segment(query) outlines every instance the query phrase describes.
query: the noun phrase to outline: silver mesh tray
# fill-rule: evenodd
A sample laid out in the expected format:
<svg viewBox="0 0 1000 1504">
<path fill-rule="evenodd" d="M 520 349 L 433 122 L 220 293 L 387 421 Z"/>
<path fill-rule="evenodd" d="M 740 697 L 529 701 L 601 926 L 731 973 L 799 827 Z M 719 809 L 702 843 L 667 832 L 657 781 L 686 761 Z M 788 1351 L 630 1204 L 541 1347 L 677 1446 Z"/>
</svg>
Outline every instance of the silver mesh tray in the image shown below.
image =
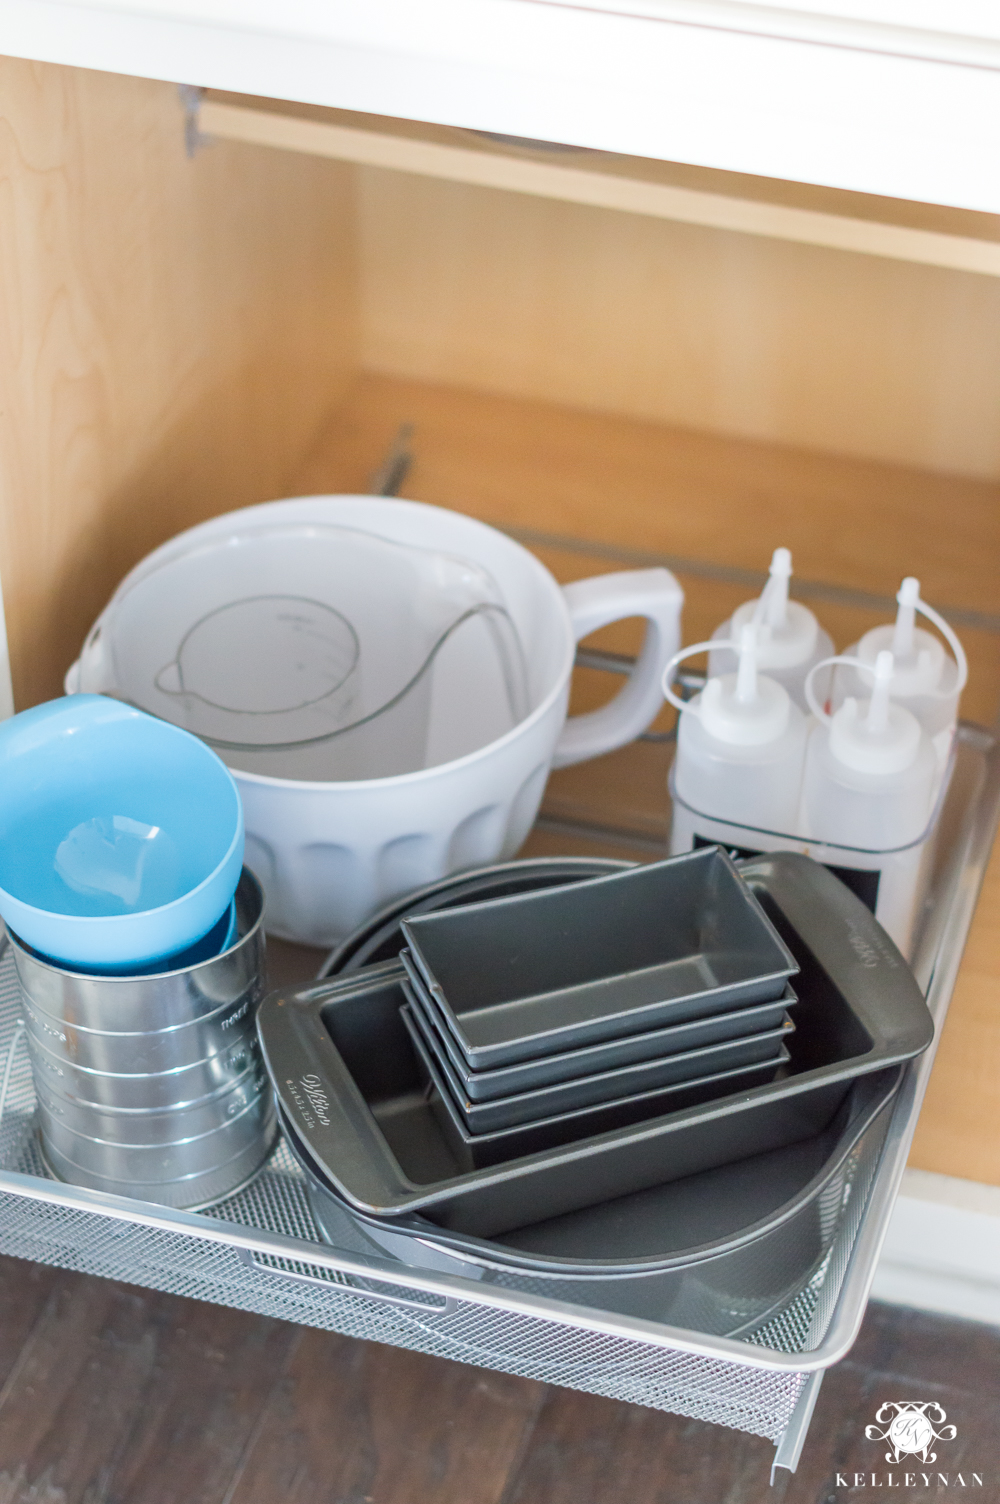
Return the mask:
<svg viewBox="0 0 1000 1504">
<path fill-rule="evenodd" d="M 564 1302 L 443 1274 L 418 1273 L 400 1262 L 322 1243 L 309 1210 L 303 1177 L 283 1142 L 249 1188 L 207 1212 L 190 1214 L 68 1186 L 50 1179 L 39 1156 L 34 1131 L 35 1100 L 26 1052 L 18 1044 L 19 997 L 9 948 L 0 957 L 0 1062 L 6 1062 L 7 1092 L 0 1132 L 0 1252 L 516 1374 L 723 1425 L 776 1441 L 776 1465 L 795 1467 L 823 1371 L 846 1354 L 856 1337 L 932 1063 L 933 1048 L 907 1069 L 887 1130 L 879 1123 L 863 1139 L 825 1214 L 832 1220 L 830 1251 L 802 1293 L 739 1341 Z M 940 1034 L 995 829 L 1000 799 L 1000 752 L 992 734 L 963 725 L 952 783 L 939 826 L 932 881 L 914 964 Z"/>
</svg>

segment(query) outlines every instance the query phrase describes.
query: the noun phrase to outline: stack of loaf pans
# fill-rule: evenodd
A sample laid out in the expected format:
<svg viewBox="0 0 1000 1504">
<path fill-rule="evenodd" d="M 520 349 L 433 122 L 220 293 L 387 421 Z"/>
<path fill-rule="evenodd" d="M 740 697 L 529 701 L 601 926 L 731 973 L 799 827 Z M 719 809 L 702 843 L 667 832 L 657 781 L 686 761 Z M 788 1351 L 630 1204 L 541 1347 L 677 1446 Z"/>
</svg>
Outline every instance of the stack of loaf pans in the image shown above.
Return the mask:
<svg viewBox="0 0 1000 1504">
<path fill-rule="evenodd" d="M 540 857 L 508 861 L 465 871 L 438 880 L 393 900 L 337 945 L 326 957 L 318 979 L 353 973 L 363 967 L 396 959 L 405 945 L 400 922 L 422 913 L 437 912 L 471 903 L 571 884 L 631 868 L 635 863 L 616 859 L 593 857 Z"/>
<path fill-rule="evenodd" d="M 491 1165 L 770 1081 L 789 1058 L 785 1043 L 793 1028 L 787 1010 L 797 1000 L 787 981 L 798 965 L 726 855 L 713 848 L 560 889 L 550 889 L 404 919 L 402 1018 L 441 1127 L 458 1162 L 467 1169 Z"/>
<path fill-rule="evenodd" d="M 274 992 L 262 1005 L 257 1026 L 284 1121 L 323 1188 L 369 1228 L 394 1231 L 412 1244 L 415 1263 L 427 1231 L 497 1241 L 613 1201 L 621 1208 L 632 1197 L 760 1155 L 786 1150 L 828 1132 L 860 1077 L 879 1074 L 920 1053 L 932 1039 L 933 1023 L 911 971 L 864 905 L 824 868 L 799 855 L 775 854 L 743 865 L 740 873 L 798 966 L 795 1032 L 787 1037 L 788 1065 L 771 1080 L 749 1087 L 744 1083 L 712 1101 L 691 1100 L 699 1085 L 661 1085 L 625 1111 L 608 1102 L 561 1115 L 576 1121 L 543 1147 L 522 1140 L 520 1155 L 470 1167 L 463 1141 L 455 1135 L 404 1015 L 406 970 L 397 962 L 383 962 L 299 992 Z M 600 889 L 604 878 L 575 884 L 578 893 Z"/>
</svg>

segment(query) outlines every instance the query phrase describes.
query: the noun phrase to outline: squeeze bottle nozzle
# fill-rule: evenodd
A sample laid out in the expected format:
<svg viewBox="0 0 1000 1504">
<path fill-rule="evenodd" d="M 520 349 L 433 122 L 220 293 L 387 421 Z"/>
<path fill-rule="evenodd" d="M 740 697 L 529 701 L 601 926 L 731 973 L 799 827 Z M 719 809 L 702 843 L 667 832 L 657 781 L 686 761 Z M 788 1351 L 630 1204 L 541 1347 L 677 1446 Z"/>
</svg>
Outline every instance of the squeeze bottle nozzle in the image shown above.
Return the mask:
<svg viewBox="0 0 1000 1504">
<path fill-rule="evenodd" d="M 697 702 L 697 714 L 708 735 L 731 745 L 751 746 L 771 743 L 783 736 L 789 724 L 790 706 L 789 696 L 782 686 L 766 675 L 758 675 L 759 628 L 752 622 L 741 627 L 738 638 L 730 646 L 735 648 L 738 660 L 736 674 L 711 675 Z"/>
<path fill-rule="evenodd" d="M 883 650 L 878 653 L 874 667 L 868 671 L 875 677 L 868 706 L 849 695 L 829 722 L 829 751 L 836 761 L 858 772 L 882 776 L 901 774 L 914 763 L 920 752 L 922 732 L 916 717 L 903 707 L 891 702 L 890 691 L 894 674 L 894 661 L 891 651 Z"/>
<path fill-rule="evenodd" d="M 788 613 L 789 580 L 792 573 L 792 557 L 788 548 L 780 547 L 774 550 L 769 571 L 769 581 L 760 599 L 764 609 L 764 622 L 773 629 L 781 629 L 786 626 Z"/>
<path fill-rule="evenodd" d="M 736 701 L 741 704 L 752 704 L 758 699 L 757 666 L 757 626 L 751 623 L 741 629 L 739 641 L 739 656 L 735 697 Z"/>
<path fill-rule="evenodd" d="M 744 628 L 751 625 L 758 629 L 755 646 L 757 668 L 760 674 L 773 679 L 784 687 L 801 710 L 805 708 L 803 681 L 813 664 L 833 653 L 833 642 L 821 629 L 812 611 L 789 596 L 789 584 L 792 574 L 792 556 L 788 548 L 780 547 L 773 551 L 767 581 L 757 597 L 738 606 L 732 615 L 715 630 L 709 665 L 710 677 L 735 672 Z"/>
<path fill-rule="evenodd" d="M 874 684 L 866 722 L 866 729 L 874 736 L 886 731 L 889 720 L 889 701 L 894 662 L 893 653 L 886 650 L 878 653 L 874 669 Z"/>
<path fill-rule="evenodd" d="M 921 598 L 919 580 L 910 576 L 903 579 L 895 599 L 899 603 L 895 620 L 873 628 L 845 652 L 844 660 L 857 660 L 851 673 L 840 669 L 834 682 L 833 704 L 837 707 L 850 697 L 861 697 L 872 684 L 879 655 L 888 649 L 892 654 L 891 699 L 912 711 L 933 740 L 942 769 L 951 748 L 960 694 L 967 680 L 968 668 L 963 646 L 947 621 Z M 916 623 L 917 615 L 924 617 L 941 634 L 940 638 Z"/>
<path fill-rule="evenodd" d="M 914 577 L 905 577 L 897 594 L 898 609 L 894 623 L 871 629 L 859 642 L 855 652 L 872 674 L 879 652 L 889 649 L 893 656 L 893 695 L 897 700 L 929 695 L 938 700 L 957 698 L 955 691 L 960 690 L 965 679 L 964 656 L 952 630 L 920 599 L 920 582 Z M 915 625 L 916 613 L 927 615 L 943 632 L 955 654 L 955 668 L 949 666 L 944 647 L 939 638 Z"/>
<path fill-rule="evenodd" d="M 914 633 L 916 609 L 920 590 L 919 581 L 914 577 L 905 577 L 902 582 L 896 598 L 899 606 L 895 622 L 892 646 L 892 651 L 895 658 L 909 658 L 914 652 Z"/>
</svg>

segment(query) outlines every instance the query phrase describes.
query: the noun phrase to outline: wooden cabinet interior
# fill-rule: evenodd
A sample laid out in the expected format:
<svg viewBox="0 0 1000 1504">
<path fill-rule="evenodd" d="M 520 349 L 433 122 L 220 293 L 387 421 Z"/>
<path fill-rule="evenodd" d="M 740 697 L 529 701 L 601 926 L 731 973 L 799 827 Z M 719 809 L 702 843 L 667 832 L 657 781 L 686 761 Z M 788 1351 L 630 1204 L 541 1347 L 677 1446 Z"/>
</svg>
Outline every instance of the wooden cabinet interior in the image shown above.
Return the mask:
<svg viewBox="0 0 1000 1504">
<path fill-rule="evenodd" d="M 157 543 L 200 518 L 255 501 L 310 491 L 365 490 L 401 421 L 414 424 L 414 463 L 405 494 L 472 512 L 528 538 L 562 580 L 657 558 L 672 562 L 688 594 L 684 633 L 693 641 L 747 597 L 776 544 L 786 544 L 839 648 L 886 615 L 901 574 L 916 573 L 933 603 L 952 612 L 973 661 L 965 714 L 992 721 L 1000 695 L 1000 621 L 995 582 L 1000 529 L 1000 280 L 372 169 L 227 141 L 185 156 L 181 107 L 169 85 L 3 59 L 0 63 L 0 558 L 17 707 L 55 695 L 88 626 L 125 570 Z M 1000 876 L 995 868 L 980 910 L 918 1138 L 916 1164 L 1000 1184 L 1000 1142 L 983 1128 L 1000 1110 L 1000 951 L 995 935 Z M 566 813 L 598 803 L 655 839 L 665 814 L 664 749 L 634 762 L 611 759 L 554 778 L 549 797 Z M 583 704 L 608 691 L 602 679 L 582 674 L 577 694 Z M 603 641 L 630 648 L 627 626 Z"/>
<path fill-rule="evenodd" d="M 192 139 L 240 141 L 430 177 L 698 225 L 1000 276 L 1000 215 L 988 214 L 671 162 L 344 110 L 209 90 L 188 89 L 185 96 Z"/>
<path fill-rule="evenodd" d="M 116 579 L 152 546 L 207 514 L 287 493 L 293 471 L 325 414 L 344 392 L 356 362 L 349 172 L 337 164 L 223 147 L 186 159 L 176 89 L 129 78 L 4 59 L 0 64 L 0 424 L 0 556 L 17 707 L 59 693 L 63 672 Z"/>
</svg>

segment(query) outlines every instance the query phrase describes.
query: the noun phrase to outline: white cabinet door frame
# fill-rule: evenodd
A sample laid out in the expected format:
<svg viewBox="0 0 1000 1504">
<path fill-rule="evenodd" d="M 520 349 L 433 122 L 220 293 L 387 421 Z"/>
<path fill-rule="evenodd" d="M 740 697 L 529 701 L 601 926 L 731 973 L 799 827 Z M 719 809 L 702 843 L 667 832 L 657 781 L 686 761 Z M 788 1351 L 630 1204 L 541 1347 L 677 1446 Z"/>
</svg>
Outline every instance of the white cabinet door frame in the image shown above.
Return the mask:
<svg viewBox="0 0 1000 1504">
<path fill-rule="evenodd" d="M 471 127 L 894 197 L 1000 213 L 1000 8 L 983 0 L 804 0 L 795 7 L 716 0 L 609 0 L 602 4 L 515 0 L 103 0 L 0 0 L 0 53 L 436 123 Z"/>
</svg>

